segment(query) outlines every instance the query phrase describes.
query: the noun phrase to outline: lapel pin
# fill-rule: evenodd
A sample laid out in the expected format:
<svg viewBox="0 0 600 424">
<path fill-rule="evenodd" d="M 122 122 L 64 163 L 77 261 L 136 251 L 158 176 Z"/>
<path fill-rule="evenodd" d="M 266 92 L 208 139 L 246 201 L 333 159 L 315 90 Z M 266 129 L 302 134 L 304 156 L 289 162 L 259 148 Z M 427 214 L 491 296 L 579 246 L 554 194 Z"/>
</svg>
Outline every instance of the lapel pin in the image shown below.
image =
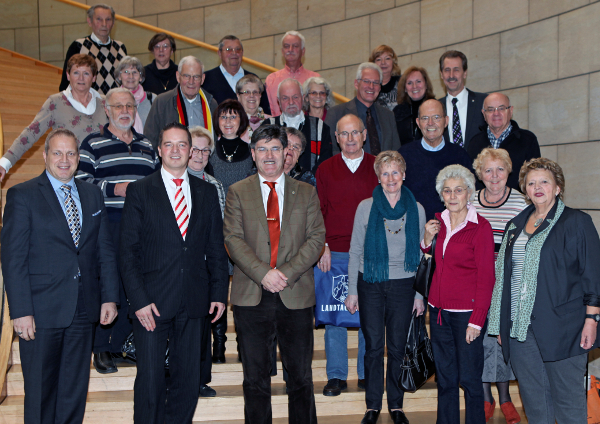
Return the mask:
<svg viewBox="0 0 600 424">
<path fill-rule="evenodd" d="M 295 194 L 295 191 L 292 191 L 292 194 Z"/>
</svg>

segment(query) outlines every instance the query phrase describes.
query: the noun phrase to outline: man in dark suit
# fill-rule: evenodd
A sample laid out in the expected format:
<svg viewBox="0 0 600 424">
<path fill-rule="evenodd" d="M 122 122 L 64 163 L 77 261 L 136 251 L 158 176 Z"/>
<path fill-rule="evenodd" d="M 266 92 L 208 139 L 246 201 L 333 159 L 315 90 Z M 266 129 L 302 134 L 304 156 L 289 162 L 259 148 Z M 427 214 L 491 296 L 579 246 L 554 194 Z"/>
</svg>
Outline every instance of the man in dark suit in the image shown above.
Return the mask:
<svg viewBox="0 0 600 424">
<path fill-rule="evenodd" d="M 158 152 L 162 159 L 162 170 L 128 185 L 121 222 L 120 263 L 122 278 L 129 301 L 137 352 L 137 374 L 134 387 L 134 423 L 156 423 L 191 424 L 196 406 L 200 387 L 200 365 L 202 333 L 208 313 L 216 312 L 215 321 L 223 314 L 227 297 L 228 266 L 223 241 L 221 210 L 215 186 L 188 174 L 187 165 L 191 152 L 191 136 L 186 127 L 177 122 L 166 126 L 159 135 Z M 168 343 L 170 381 L 168 397 L 164 369 L 165 353 Z"/>
<path fill-rule="evenodd" d="M 211 94 L 218 104 L 227 99 L 232 99 L 237 100 L 236 84 L 242 77 L 248 74 L 256 75 L 241 67 L 243 59 L 243 46 L 239 38 L 233 35 L 227 35 L 220 40 L 217 53 L 221 61 L 221 65 L 205 72 L 205 77 L 202 88 Z M 265 114 L 271 114 L 269 103 L 266 91 L 263 91 L 260 101 L 260 106 Z"/>
<path fill-rule="evenodd" d="M 481 131 L 480 127 L 485 126 L 485 121 L 481 112 L 487 94 L 475 92 L 465 88 L 467 76 L 468 63 L 467 58 L 461 51 L 449 50 L 442 54 L 439 61 L 441 77 L 446 87 L 447 96 L 438 99 L 445 108 L 449 121 L 444 133 L 444 138 L 452 143 L 457 144 L 467 149 L 471 138 Z"/>
<path fill-rule="evenodd" d="M 313 265 L 317 262 L 325 241 L 325 230 L 316 189 L 308 184 L 295 180 L 284 174 L 283 170 L 288 140 L 284 128 L 270 124 L 255 130 L 251 140 L 251 149 L 258 173 L 231 186 L 227 196 L 224 223 L 225 244 L 235 265 L 231 293 L 231 303 L 235 305 L 234 316 L 241 353 L 244 377 L 245 420 L 247 424 L 272 422 L 270 375 L 274 339 L 278 339 L 282 362 L 288 373 L 287 385 L 289 396 L 289 423 L 308 424 L 317 422 L 311 367 L 313 348 L 313 308 L 315 304 Z"/>
<path fill-rule="evenodd" d="M 47 136 L 43 155 L 47 169 L 38 177 L 9 189 L 4 216 L 4 227 L 1 234 L 2 252 L 2 270 L 15 331 L 20 337 L 19 344 L 25 391 L 24 423 L 79 423 L 83 421 L 89 379 L 94 323 L 110 324 L 117 315 L 116 304 L 119 300 L 118 277 L 116 270 L 116 257 L 108 227 L 108 220 L 102 194 L 98 187 L 73 178 L 79 161 L 78 143 L 74 133 L 65 129 L 56 129 Z"/>
<path fill-rule="evenodd" d="M 382 151 L 389 150 L 398 150 L 401 146 L 398 134 L 394 114 L 387 108 L 376 102 L 381 89 L 383 78 L 382 72 L 378 65 L 370 62 L 359 64 L 355 82 L 356 94 L 355 98 L 346 103 L 335 106 L 328 110 L 325 122 L 329 127 L 331 140 L 336 140 L 335 133 L 337 123 L 344 115 L 351 114 L 359 116 L 367 130 L 367 139 L 362 147 L 364 151 L 375 156 Z M 340 153 L 340 146 L 333 141 L 333 155 Z"/>
</svg>

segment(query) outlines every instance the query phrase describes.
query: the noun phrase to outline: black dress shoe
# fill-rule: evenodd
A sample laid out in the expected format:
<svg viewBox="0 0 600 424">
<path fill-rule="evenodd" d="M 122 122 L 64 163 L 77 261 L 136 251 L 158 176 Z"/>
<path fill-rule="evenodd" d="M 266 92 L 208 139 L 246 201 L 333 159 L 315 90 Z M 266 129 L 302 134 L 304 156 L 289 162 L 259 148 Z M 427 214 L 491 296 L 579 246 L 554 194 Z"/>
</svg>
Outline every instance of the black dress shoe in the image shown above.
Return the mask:
<svg viewBox="0 0 600 424">
<path fill-rule="evenodd" d="M 367 410 L 361 422 L 361 424 L 376 424 L 379 416 L 380 414 L 380 410 Z"/>
<path fill-rule="evenodd" d="M 115 373 L 119 371 L 118 370 L 113 360 L 113 358 L 110 352 L 102 352 L 93 355 L 93 364 L 97 372 L 103 374 Z"/>
<path fill-rule="evenodd" d="M 409 421 L 403 411 L 397 410 L 393 410 L 395 411 L 389 411 L 391 419 L 394 424 L 409 424 Z"/>
<path fill-rule="evenodd" d="M 339 396 L 342 390 L 347 389 L 347 384 L 346 380 L 342 380 L 334 378 L 329 380 L 327 384 L 324 388 L 323 393 L 324 396 Z"/>
<path fill-rule="evenodd" d="M 220 354 L 213 354 L 212 357 L 212 362 L 217 364 L 221 364 L 226 363 L 225 355 L 224 352 Z"/>
<path fill-rule="evenodd" d="M 216 392 L 214 389 L 207 385 L 201 385 L 199 392 L 199 396 L 202 397 L 215 397 L 217 393 Z"/>
<path fill-rule="evenodd" d="M 359 389 L 366 390 L 366 384 L 365 379 L 358 379 L 358 387 Z"/>
</svg>

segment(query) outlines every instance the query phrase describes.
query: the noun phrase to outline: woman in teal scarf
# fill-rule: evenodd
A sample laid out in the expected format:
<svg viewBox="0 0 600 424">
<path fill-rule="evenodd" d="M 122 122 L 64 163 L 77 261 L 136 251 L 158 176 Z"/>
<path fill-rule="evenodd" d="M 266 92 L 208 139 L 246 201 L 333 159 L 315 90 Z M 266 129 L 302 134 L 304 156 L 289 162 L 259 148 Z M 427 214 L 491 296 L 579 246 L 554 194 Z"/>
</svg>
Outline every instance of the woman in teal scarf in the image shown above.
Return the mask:
<svg viewBox="0 0 600 424">
<path fill-rule="evenodd" d="M 403 392 L 398 385 L 407 334 L 413 310 L 420 316 L 424 310 L 424 304 L 421 296 L 416 294 L 413 288 L 414 276 L 420 261 L 419 242 L 423 235 L 425 220 L 424 209 L 415 199 L 410 190 L 402 186 L 407 164 L 397 151 L 384 151 L 377 156 L 374 167 L 380 183 L 373 191 L 373 197 L 363 200 L 358 206 L 355 217 L 349 254 L 348 276 L 349 294 L 345 301 L 348 310 L 353 314 L 360 308 L 360 320 L 366 343 L 365 363 L 366 397 L 367 412 L 361 423 L 376 424 L 382 405 L 384 382 L 384 348 L 387 340 L 387 403 L 393 423 L 409 423 L 403 411 Z"/>
<path fill-rule="evenodd" d="M 563 202 L 565 179 L 561 168 L 556 162 L 543 158 L 537 158 L 525 163 L 521 169 L 519 183 L 530 205 L 508 223 L 496 264 L 496 279 L 489 316 L 489 335 L 497 335 L 506 361 L 510 360 L 519 384 L 521 396 L 529 424 L 587 423 L 586 391 L 583 383 L 589 350 L 598 346 L 598 322 L 600 318 L 600 240 L 590 216 L 580 211 L 566 207 Z"/>
</svg>

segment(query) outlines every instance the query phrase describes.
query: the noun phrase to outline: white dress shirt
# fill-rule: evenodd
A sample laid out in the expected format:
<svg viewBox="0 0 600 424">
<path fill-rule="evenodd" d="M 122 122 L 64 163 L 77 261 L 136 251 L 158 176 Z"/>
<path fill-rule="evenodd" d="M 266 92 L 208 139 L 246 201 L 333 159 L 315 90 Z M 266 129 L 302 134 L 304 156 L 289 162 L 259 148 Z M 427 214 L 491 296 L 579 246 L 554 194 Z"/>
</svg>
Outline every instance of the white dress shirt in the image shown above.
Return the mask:
<svg viewBox="0 0 600 424">
<path fill-rule="evenodd" d="M 285 124 L 285 126 L 290 127 L 292 127 L 299 130 L 301 124 L 305 122 L 305 115 L 301 110 L 296 117 L 291 117 L 289 116 L 284 113 L 281 114 L 280 119 L 281 123 Z"/>
<path fill-rule="evenodd" d="M 458 99 L 457 103 L 457 107 L 460 120 L 461 131 L 463 142 L 466 142 L 465 138 L 466 124 L 467 120 L 468 98 L 468 93 L 466 88 L 463 89 L 456 97 Z M 453 106 L 452 101 L 455 97 L 451 95 L 449 93 L 446 98 L 446 106 L 447 114 L 449 118 L 448 130 L 449 134 L 450 142 L 453 142 Z"/>
<path fill-rule="evenodd" d="M 235 93 L 237 94 L 236 87 L 237 82 L 244 76 L 244 71 L 240 65 L 240 67 L 235 75 L 231 75 L 230 73 L 226 71 L 222 64 L 219 67 L 223 75 L 234 92 Z"/>
<path fill-rule="evenodd" d="M 280 230 L 282 225 L 283 210 L 284 206 L 285 175 L 282 171 L 281 175 L 276 181 L 275 190 L 277 194 L 278 198 Z M 267 207 L 268 199 L 271 189 L 268 185 L 263 182 L 268 181 L 259 174 L 258 174 L 262 196 L 263 204 L 265 211 L 265 215 L 268 215 L 267 211 Z"/>
<path fill-rule="evenodd" d="M 343 161 L 345 162 L 349 169 L 354 174 L 360 165 L 364 157 L 364 150 L 361 149 L 361 157 L 354 159 L 350 159 L 344 156 L 343 152 L 341 153 Z"/>
<path fill-rule="evenodd" d="M 161 166 L 161 175 L 173 210 L 175 215 L 175 195 L 177 190 L 177 186 L 173 180 L 176 178 L 172 175 Z M 183 193 L 184 194 L 187 206 L 188 217 L 191 217 L 191 212 L 192 206 L 188 173 L 187 169 L 180 178 L 184 180 L 181 185 Z"/>
<path fill-rule="evenodd" d="M 92 33 L 90 38 L 95 42 L 100 45 L 107 46 L 105 45 L 109 45 L 113 42 L 112 41 L 109 35 L 108 40 L 106 43 L 101 42 L 101 40 L 93 33 Z"/>
</svg>

